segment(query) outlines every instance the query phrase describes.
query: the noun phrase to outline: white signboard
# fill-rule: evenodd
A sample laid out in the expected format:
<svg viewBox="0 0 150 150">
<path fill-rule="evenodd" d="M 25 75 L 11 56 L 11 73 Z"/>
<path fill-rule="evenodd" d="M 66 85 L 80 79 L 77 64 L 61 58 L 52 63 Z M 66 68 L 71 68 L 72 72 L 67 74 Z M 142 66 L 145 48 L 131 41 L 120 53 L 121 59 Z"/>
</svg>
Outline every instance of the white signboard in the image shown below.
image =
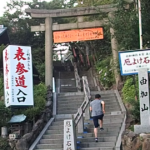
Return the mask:
<svg viewBox="0 0 150 150">
<path fill-rule="evenodd" d="M 75 143 L 76 145 L 75 140 L 75 135 L 73 133 L 73 128 L 74 128 L 73 124 L 73 120 L 64 120 L 64 150 L 75 150 L 76 149 L 75 146 L 76 146 Z"/>
<path fill-rule="evenodd" d="M 3 59 L 4 79 L 4 85 L 5 99 L 5 103 L 6 107 L 13 106 L 32 106 L 34 105 L 33 96 L 33 79 L 32 66 L 32 62 L 31 47 L 27 46 L 21 46 L 9 45 L 8 47 L 4 49 L 3 54 Z"/>
<path fill-rule="evenodd" d="M 120 65 L 121 75 L 129 75 L 136 74 L 138 73 L 138 69 L 143 68 L 147 68 L 148 71 L 150 71 L 150 49 L 145 49 L 147 50 L 143 50 L 127 51 L 119 52 L 119 59 Z"/>
</svg>

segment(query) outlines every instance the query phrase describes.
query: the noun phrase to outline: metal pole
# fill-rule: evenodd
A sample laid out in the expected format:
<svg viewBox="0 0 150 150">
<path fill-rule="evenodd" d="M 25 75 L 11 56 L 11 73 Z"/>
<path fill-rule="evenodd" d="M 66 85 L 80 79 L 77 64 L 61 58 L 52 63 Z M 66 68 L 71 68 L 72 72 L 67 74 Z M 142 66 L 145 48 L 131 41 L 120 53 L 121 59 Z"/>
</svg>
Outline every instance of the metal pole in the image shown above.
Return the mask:
<svg viewBox="0 0 150 150">
<path fill-rule="evenodd" d="M 140 43 L 140 49 L 143 49 L 143 42 L 142 29 L 142 22 L 141 9 L 141 0 L 138 0 L 138 6 L 139 20 L 139 29 Z"/>
</svg>

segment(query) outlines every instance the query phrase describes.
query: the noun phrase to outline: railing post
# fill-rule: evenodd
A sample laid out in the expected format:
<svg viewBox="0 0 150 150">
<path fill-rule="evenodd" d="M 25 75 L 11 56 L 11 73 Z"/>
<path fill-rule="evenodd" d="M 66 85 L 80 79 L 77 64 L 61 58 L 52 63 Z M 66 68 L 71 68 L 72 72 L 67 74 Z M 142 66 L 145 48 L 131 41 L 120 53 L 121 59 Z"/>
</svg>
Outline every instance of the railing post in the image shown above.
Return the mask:
<svg viewBox="0 0 150 150">
<path fill-rule="evenodd" d="M 83 133 L 84 131 L 84 123 L 83 112 L 82 108 L 79 108 L 78 111 L 80 112 L 81 116 L 81 117 L 78 123 L 78 133 Z"/>
<path fill-rule="evenodd" d="M 54 117 L 57 113 L 56 109 L 57 107 L 57 96 L 56 92 L 54 93 L 53 94 L 53 115 Z"/>
<path fill-rule="evenodd" d="M 85 119 L 88 119 L 86 120 L 90 119 L 90 113 L 89 106 L 90 108 L 89 104 L 89 102 L 85 110 Z"/>
</svg>

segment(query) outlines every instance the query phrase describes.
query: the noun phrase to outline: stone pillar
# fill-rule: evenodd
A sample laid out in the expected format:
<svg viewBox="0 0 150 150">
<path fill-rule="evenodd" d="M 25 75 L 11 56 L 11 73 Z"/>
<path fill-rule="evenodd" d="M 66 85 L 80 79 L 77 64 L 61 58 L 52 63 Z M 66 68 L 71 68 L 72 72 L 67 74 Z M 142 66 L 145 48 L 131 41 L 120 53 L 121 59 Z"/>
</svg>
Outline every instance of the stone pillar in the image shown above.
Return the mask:
<svg viewBox="0 0 150 150">
<path fill-rule="evenodd" d="M 141 125 L 134 125 L 134 131 L 136 134 L 143 133 L 149 133 L 150 131 L 150 108 L 149 91 L 149 85 L 148 72 L 147 68 L 141 68 L 141 70 L 140 68 L 138 72 L 139 88 L 139 92 L 140 108 L 140 115 Z"/>
<path fill-rule="evenodd" d="M 114 67 L 114 71 L 116 83 L 116 89 L 118 86 L 119 81 L 121 81 L 121 78 L 119 73 L 117 69 L 118 61 L 118 44 L 117 40 L 114 35 L 115 35 L 115 29 L 114 31 L 113 27 L 110 27 L 111 40 L 111 44 L 113 57 L 113 61 L 115 66 Z M 109 13 L 109 18 L 111 19 L 115 18 L 114 17 L 113 13 Z M 112 24 L 111 26 L 113 26 Z"/>
<path fill-rule="evenodd" d="M 48 17 L 45 20 L 45 84 L 46 86 L 50 85 L 52 88 L 53 68 L 53 51 L 52 47 L 53 43 L 52 26 L 52 18 Z"/>
</svg>

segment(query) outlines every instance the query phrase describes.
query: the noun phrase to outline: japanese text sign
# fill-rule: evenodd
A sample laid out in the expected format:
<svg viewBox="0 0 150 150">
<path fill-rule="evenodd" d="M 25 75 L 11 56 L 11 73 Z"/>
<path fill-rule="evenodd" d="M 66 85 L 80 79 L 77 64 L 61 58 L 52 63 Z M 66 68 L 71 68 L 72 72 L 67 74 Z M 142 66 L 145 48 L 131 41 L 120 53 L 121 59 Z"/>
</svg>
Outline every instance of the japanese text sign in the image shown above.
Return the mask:
<svg viewBox="0 0 150 150">
<path fill-rule="evenodd" d="M 73 120 L 64 120 L 64 150 L 75 150 L 75 145 L 76 147 L 75 143 L 76 145 L 75 140 L 75 136 L 73 132 L 74 127 L 73 124 Z"/>
<path fill-rule="evenodd" d="M 13 106 L 33 106 L 33 79 L 32 66 L 32 62 L 31 47 L 27 46 L 21 46 L 9 45 L 8 47 L 3 50 L 3 58 L 4 78 L 4 85 L 5 99 L 5 103 L 6 107 Z"/>
<path fill-rule="evenodd" d="M 120 65 L 121 75 L 128 75 L 137 74 L 139 69 L 142 68 L 147 68 L 148 71 L 150 71 L 150 49 L 145 49 L 147 50 L 141 50 L 131 51 L 127 51 L 119 52 L 119 59 Z"/>
<path fill-rule="evenodd" d="M 141 125 L 150 125 L 150 111 L 149 106 L 150 108 L 149 93 L 149 83 L 147 68 L 141 68 L 143 69 L 139 69 L 138 75 L 139 85 L 139 91 L 140 107 L 140 113 Z"/>
<path fill-rule="evenodd" d="M 83 41 L 92 40 L 103 39 L 104 37 L 103 32 L 103 28 L 91 28 L 87 29 L 81 29 L 77 30 L 61 31 L 57 31 L 53 32 L 54 42 L 55 43 L 71 42 L 76 41 Z"/>
</svg>

